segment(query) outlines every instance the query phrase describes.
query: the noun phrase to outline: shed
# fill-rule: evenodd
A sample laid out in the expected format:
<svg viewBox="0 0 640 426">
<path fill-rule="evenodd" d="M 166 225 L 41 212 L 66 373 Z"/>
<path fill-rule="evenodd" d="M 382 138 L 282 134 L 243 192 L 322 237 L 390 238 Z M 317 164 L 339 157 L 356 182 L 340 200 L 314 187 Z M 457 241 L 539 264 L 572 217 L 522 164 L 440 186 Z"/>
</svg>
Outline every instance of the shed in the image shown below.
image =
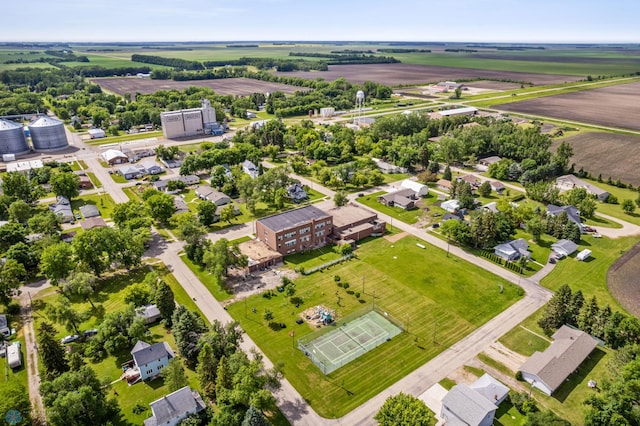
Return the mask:
<svg viewBox="0 0 640 426">
<path fill-rule="evenodd" d="M 89 129 L 88 131 L 88 135 L 89 133 L 91 139 L 104 138 L 106 137 L 106 132 L 105 134 L 104 130 L 97 128 L 93 129 Z"/>
</svg>

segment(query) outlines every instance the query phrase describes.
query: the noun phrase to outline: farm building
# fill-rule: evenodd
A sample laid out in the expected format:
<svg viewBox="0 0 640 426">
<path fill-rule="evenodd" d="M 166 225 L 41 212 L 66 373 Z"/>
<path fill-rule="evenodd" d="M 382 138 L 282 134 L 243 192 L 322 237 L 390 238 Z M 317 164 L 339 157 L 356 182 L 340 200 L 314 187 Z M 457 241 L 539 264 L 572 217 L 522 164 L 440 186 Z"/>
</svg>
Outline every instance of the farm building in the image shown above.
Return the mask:
<svg viewBox="0 0 640 426">
<path fill-rule="evenodd" d="M 552 337 L 555 341 L 543 352 L 535 352 L 519 369 L 524 380 L 548 395 L 552 395 L 572 372 L 574 372 L 596 347 L 598 343 L 595 339 L 585 332 L 563 325 Z"/>
<path fill-rule="evenodd" d="M 435 119 L 439 119 L 445 117 L 450 117 L 463 115 L 472 116 L 477 114 L 478 109 L 474 107 L 462 107 L 464 108 L 459 108 L 435 112 L 430 114 L 430 118 Z"/>
<path fill-rule="evenodd" d="M 552 250 L 556 253 L 563 256 L 568 256 L 574 253 L 578 248 L 577 244 L 570 240 L 562 239 L 551 245 Z"/>
<path fill-rule="evenodd" d="M 522 257 L 529 258 L 531 254 L 528 250 L 528 245 L 525 239 L 521 238 L 515 240 L 509 241 L 505 243 L 500 244 L 494 247 L 494 254 L 499 257 L 505 260 L 510 261 L 518 260 Z"/>
<path fill-rule="evenodd" d="M 203 98 L 201 108 L 196 108 L 165 112 L 161 112 L 161 122 L 164 136 L 168 139 L 182 138 L 202 135 L 211 134 L 211 127 L 217 123 L 216 118 L 215 109 L 211 107 L 209 100 Z"/>
<path fill-rule="evenodd" d="M 587 192 L 589 194 L 593 195 L 601 201 L 604 201 L 608 198 L 609 194 L 608 192 L 577 177 L 573 175 L 569 174 L 570 175 L 559 176 L 556 180 L 555 186 L 559 189 L 561 193 L 577 188 L 584 188 Z"/>
<path fill-rule="evenodd" d="M 102 158 L 110 165 L 119 164 L 123 164 L 129 162 L 129 159 L 126 154 L 121 151 L 113 149 L 108 149 L 101 154 Z"/>
<path fill-rule="evenodd" d="M 105 138 L 106 136 L 106 132 L 105 134 L 104 130 L 97 128 L 93 129 L 89 129 L 88 132 L 88 133 L 91 139 Z"/>
<path fill-rule="evenodd" d="M 428 188 L 427 186 L 416 181 L 410 180 L 410 179 L 402 180 L 401 187 L 406 189 L 410 189 L 414 191 L 418 197 L 424 197 L 428 195 Z"/>
<path fill-rule="evenodd" d="M 283 255 L 299 252 L 305 250 L 323 247 L 327 243 L 327 239 L 333 228 L 332 216 L 314 206 L 311 205 L 256 220 L 256 235 L 259 240 L 264 242 L 267 246 Z"/>
<path fill-rule="evenodd" d="M 144 426 L 176 426 L 184 419 L 189 416 L 200 412 L 206 408 L 206 405 L 197 391 L 193 390 L 188 386 L 184 387 L 167 395 L 149 404 L 151 406 L 152 416 L 144 420 Z"/>
</svg>

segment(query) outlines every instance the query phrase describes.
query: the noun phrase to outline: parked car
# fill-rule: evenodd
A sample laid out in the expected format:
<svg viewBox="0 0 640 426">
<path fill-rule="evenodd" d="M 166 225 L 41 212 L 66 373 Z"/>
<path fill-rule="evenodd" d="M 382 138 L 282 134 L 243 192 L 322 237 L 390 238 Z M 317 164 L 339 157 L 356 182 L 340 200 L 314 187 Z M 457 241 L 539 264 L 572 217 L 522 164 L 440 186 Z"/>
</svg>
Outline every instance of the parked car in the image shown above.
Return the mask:
<svg viewBox="0 0 640 426">
<path fill-rule="evenodd" d="M 83 332 L 83 335 L 85 338 L 95 336 L 98 332 L 98 330 L 96 329 L 90 329 Z"/>
<path fill-rule="evenodd" d="M 80 213 L 78 212 L 76 212 L 75 215 L 74 215 L 77 220 L 81 220 L 81 218 L 82 218 Z"/>
<path fill-rule="evenodd" d="M 436 229 L 440 227 L 440 224 L 438 223 L 434 223 L 432 226 L 433 229 Z"/>
<path fill-rule="evenodd" d="M 67 344 L 75 341 L 79 339 L 79 336 L 77 335 L 68 335 L 70 336 L 66 336 L 60 340 L 62 344 Z"/>
</svg>

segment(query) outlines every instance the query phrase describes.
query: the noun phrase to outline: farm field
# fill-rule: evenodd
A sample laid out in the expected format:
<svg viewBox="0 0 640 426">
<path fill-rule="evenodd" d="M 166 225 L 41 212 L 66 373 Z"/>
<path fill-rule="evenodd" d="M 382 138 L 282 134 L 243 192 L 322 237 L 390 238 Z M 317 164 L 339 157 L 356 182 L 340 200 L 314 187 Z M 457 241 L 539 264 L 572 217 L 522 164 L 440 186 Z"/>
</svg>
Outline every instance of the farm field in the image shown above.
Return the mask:
<svg viewBox="0 0 640 426">
<path fill-rule="evenodd" d="M 636 186 L 640 185 L 640 176 L 637 172 L 640 168 L 640 136 L 603 132 L 582 132 L 576 135 L 555 140 L 550 150 L 554 153 L 561 142 L 567 142 L 573 146 L 573 154 L 571 162 L 576 164 L 576 171 L 582 167 L 596 178 L 600 173 L 605 181 L 609 176 L 614 180 L 620 180 L 625 183 L 630 183 Z"/>
<path fill-rule="evenodd" d="M 336 65 L 329 67 L 329 71 L 315 72 L 276 72 L 275 74 L 283 76 L 295 76 L 308 79 L 322 78 L 328 81 L 332 81 L 338 78 L 342 78 L 355 83 L 361 83 L 365 81 L 372 81 L 390 86 L 410 84 L 418 84 L 436 82 L 447 80 L 492 79 L 499 79 L 531 83 L 535 85 L 545 85 L 576 81 L 584 78 L 584 76 L 576 76 L 504 71 L 484 69 L 462 68 L 426 65 L 420 65 L 399 63 L 395 64 Z"/>
<path fill-rule="evenodd" d="M 640 289 L 637 284 L 637 278 L 640 274 L 640 244 L 636 244 L 633 248 L 628 251 L 613 264 L 609 270 L 607 276 L 607 281 L 608 287 L 614 297 L 627 311 L 636 316 L 640 316 Z"/>
<path fill-rule="evenodd" d="M 143 79 L 135 77 L 115 77 L 111 78 L 99 78 L 91 79 L 91 81 L 99 85 L 104 89 L 117 94 L 122 95 L 126 93 L 137 93 L 148 94 L 153 93 L 159 90 L 170 90 L 174 89 L 181 90 L 191 86 L 206 87 L 210 88 L 220 95 L 236 95 L 245 96 L 257 92 L 261 93 L 268 92 L 280 91 L 287 94 L 291 94 L 300 88 L 293 86 L 283 84 L 243 78 L 205 80 L 183 81 Z"/>
<path fill-rule="evenodd" d="M 228 311 L 274 363 L 284 362 L 285 376 L 320 415 L 333 418 L 343 415 L 435 356 L 519 299 L 522 293 L 519 288 L 457 258 L 447 258 L 445 252 L 429 246 L 424 250 L 415 245 L 424 241 L 413 237 L 407 237 L 392 243 L 383 238 L 372 239 L 362 242 L 356 253 L 357 258 L 296 280 L 296 296 L 304 301 L 297 309 L 283 293 L 276 293 L 269 299 L 258 294 L 228 306 Z M 326 376 L 295 346 L 295 340 L 316 330 L 305 324 L 298 325 L 294 322 L 304 310 L 322 304 L 336 310 L 337 320 L 372 303 L 375 295 L 375 305 L 403 323 L 408 332 L 402 333 L 391 340 L 332 373 Z M 266 308 L 273 312 L 273 321 L 286 324 L 287 328 L 270 328 L 263 317 Z M 341 287 L 336 286 L 335 275 L 340 276 Z M 436 344 L 433 343 L 435 323 L 437 328 Z M 335 301 L 340 296 L 340 305 Z M 349 282 L 348 290 L 343 287 Z"/>
<path fill-rule="evenodd" d="M 636 119 L 640 111 L 640 103 L 636 100 L 640 94 L 640 83 L 634 82 L 589 90 L 585 90 L 569 93 L 516 102 L 512 102 L 498 105 L 497 109 L 527 114 L 539 115 L 568 120 L 636 130 L 640 130 L 640 123 Z"/>
</svg>

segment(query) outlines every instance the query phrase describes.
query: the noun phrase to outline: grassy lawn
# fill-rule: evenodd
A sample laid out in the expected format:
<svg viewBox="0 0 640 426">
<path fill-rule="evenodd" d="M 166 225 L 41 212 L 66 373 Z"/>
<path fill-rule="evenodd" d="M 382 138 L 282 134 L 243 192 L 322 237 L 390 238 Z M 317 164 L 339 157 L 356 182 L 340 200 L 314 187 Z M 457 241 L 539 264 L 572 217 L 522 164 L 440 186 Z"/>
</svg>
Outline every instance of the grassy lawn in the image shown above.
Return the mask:
<svg viewBox="0 0 640 426">
<path fill-rule="evenodd" d="M 397 173 L 389 174 L 383 173 L 384 180 L 383 184 L 387 184 L 407 179 L 411 176 L 410 175 L 405 173 Z"/>
<path fill-rule="evenodd" d="M 163 134 L 162 131 L 155 131 L 151 132 L 145 132 L 134 134 L 126 134 L 118 136 L 112 136 L 104 138 L 88 140 L 84 142 L 91 145 L 101 145 L 108 144 L 117 143 L 136 140 L 147 139 L 162 137 Z"/>
<path fill-rule="evenodd" d="M 507 399 L 501 403 L 496 412 L 494 420 L 494 426 L 519 426 L 524 424 L 525 416 L 518 411 Z"/>
<path fill-rule="evenodd" d="M 186 255 L 181 255 L 181 259 L 198 278 L 214 297 L 219 301 L 223 301 L 231 298 L 233 294 L 222 287 L 214 276 L 210 274 L 202 267 L 193 263 Z"/>
<path fill-rule="evenodd" d="M 140 196 L 136 190 L 136 187 L 126 187 L 121 189 L 123 190 L 123 191 L 127 196 L 130 200 L 141 201 L 141 197 Z"/>
<path fill-rule="evenodd" d="M 296 296 L 304 299 L 303 306 L 297 308 L 281 293 L 270 299 L 255 295 L 246 300 L 258 312 L 245 317 L 245 302 L 235 303 L 227 307 L 230 313 L 273 362 L 283 362 L 285 376 L 320 415 L 333 418 L 343 415 L 435 356 L 519 299 L 522 290 L 458 258 L 447 258 L 445 252 L 427 246 L 426 250 L 415 246 L 423 241 L 413 237 L 406 237 L 392 244 L 383 238 L 367 241 L 357 251 L 358 259 L 331 267 L 323 272 L 299 278 L 296 282 L 297 288 Z M 293 347 L 294 340 L 288 332 L 293 330 L 296 339 L 314 331 L 307 324 L 297 325 L 295 321 L 300 313 L 310 307 L 322 304 L 336 309 L 338 319 L 372 302 L 374 294 L 376 305 L 403 322 L 408 331 L 326 376 L 300 351 Z M 290 330 L 271 330 L 261 316 L 266 308 L 274 313 L 274 321 L 285 323 Z M 351 282 L 351 292 L 365 290 L 360 298 L 335 285 L 333 275 L 340 275 L 342 283 Z M 437 343 L 433 343 L 434 327 L 437 327 Z M 336 289 L 341 300 L 340 307 L 336 303 Z M 505 287 L 501 294 L 499 284 Z"/>
<path fill-rule="evenodd" d="M 245 236 L 232 240 L 229 241 L 230 244 L 240 244 L 240 243 L 252 240 L 253 239 L 249 236 Z"/>
<path fill-rule="evenodd" d="M 96 188 L 101 188 L 102 186 L 102 184 L 95 174 L 91 172 L 86 172 L 91 181 Z"/>
<path fill-rule="evenodd" d="M 558 262 L 552 272 L 541 281 L 542 285 L 554 291 L 564 284 L 570 284 L 572 290 L 581 290 L 587 300 L 595 295 L 600 305 L 609 304 L 613 308 L 624 312 L 624 310 L 612 296 L 607 287 L 606 275 L 609 268 L 623 253 L 631 248 L 637 241 L 637 237 L 628 237 L 615 239 L 603 238 L 597 239 L 584 234 L 578 248 L 578 252 L 586 248 L 592 250 L 592 256 L 585 261 L 579 261 L 575 258 L 575 254 Z"/>
<path fill-rule="evenodd" d="M 114 182 L 122 184 L 125 184 L 129 182 L 125 177 L 120 174 L 116 172 L 110 174 L 111 177 Z"/>
<path fill-rule="evenodd" d="M 619 188 L 615 186 L 604 183 L 600 183 L 596 181 L 588 181 L 591 183 L 605 190 L 618 198 L 618 204 L 598 203 L 596 213 L 603 213 L 640 226 L 640 215 L 637 211 L 629 215 L 625 213 L 622 209 L 621 205 L 624 200 L 628 199 L 633 201 L 637 200 L 640 194 L 637 191 L 626 188 Z M 602 226 L 607 226 L 603 224 Z"/>
<path fill-rule="evenodd" d="M 447 390 L 451 390 L 457 383 L 453 380 L 447 377 L 445 378 L 438 383 Z"/>
<path fill-rule="evenodd" d="M 114 207 L 115 207 L 115 203 L 109 194 L 104 194 L 100 195 L 96 194 L 90 195 L 83 195 L 76 199 L 71 202 L 71 206 L 73 210 L 78 210 L 80 206 L 91 204 L 96 205 L 98 208 L 102 217 L 105 218 L 110 218 Z"/>
<path fill-rule="evenodd" d="M 398 207 L 390 207 L 378 202 L 377 197 L 386 194 L 383 190 L 382 191 L 356 198 L 356 200 L 364 205 L 396 219 L 409 224 L 415 224 L 424 211 L 418 208 L 410 210 L 404 210 Z"/>
<path fill-rule="evenodd" d="M 332 250 L 332 246 L 328 246 L 305 253 L 300 253 L 289 255 L 284 258 L 285 265 L 291 269 L 297 269 L 301 267 L 305 269 L 309 269 L 323 264 L 339 258 L 341 257 L 341 255 Z"/>
<path fill-rule="evenodd" d="M 524 328 L 525 326 L 518 325 L 502 337 L 499 341 L 508 348 L 516 352 L 526 356 L 531 356 L 535 351 L 542 352 L 551 344 L 546 340 L 533 333 L 529 328 Z"/>
</svg>

